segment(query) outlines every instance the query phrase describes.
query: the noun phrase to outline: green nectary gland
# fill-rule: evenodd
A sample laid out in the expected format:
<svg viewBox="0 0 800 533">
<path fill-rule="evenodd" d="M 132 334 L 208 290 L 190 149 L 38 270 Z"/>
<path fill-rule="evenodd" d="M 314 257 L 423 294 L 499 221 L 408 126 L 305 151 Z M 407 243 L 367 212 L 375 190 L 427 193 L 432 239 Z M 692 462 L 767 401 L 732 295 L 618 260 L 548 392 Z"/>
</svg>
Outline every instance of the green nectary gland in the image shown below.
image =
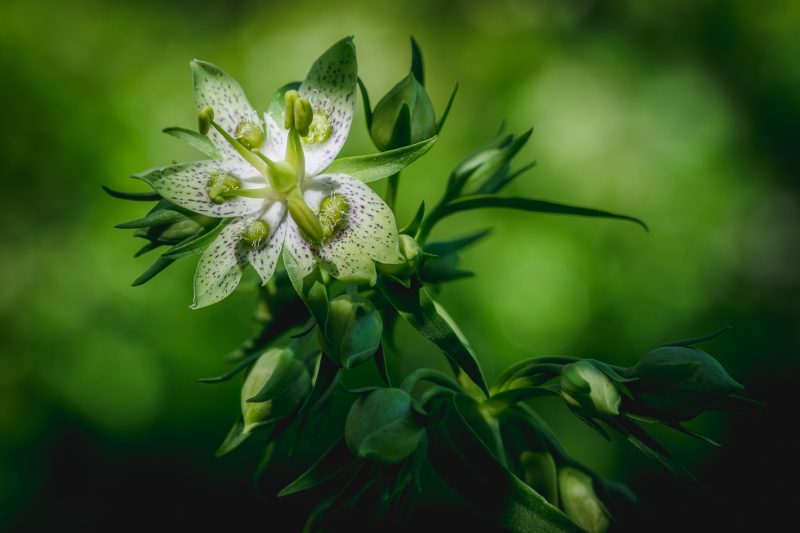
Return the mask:
<svg viewBox="0 0 800 533">
<path fill-rule="evenodd" d="M 241 187 L 241 181 L 232 175 L 226 172 L 219 171 L 210 174 L 207 186 L 207 192 L 210 200 L 216 204 L 223 204 L 226 198 L 226 193 Z"/>
<path fill-rule="evenodd" d="M 260 219 L 249 223 L 245 228 L 241 234 L 241 238 L 244 243 L 253 248 L 257 248 L 268 238 L 270 231 L 269 224 L 265 221 Z"/>
<path fill-rule="evenodd" d="M 233 137 L 247 149 L 253 149 L 261 147 L 265 139 L 265 134 L 263 128 L 257 123 L 251 119 L 245 118 L 237 124 Z"/>
<path fill-rule="evenodd" d="M 320 110 L 316 110 L 313 115 L 313 118 L 309 126 L 307 135 L 302 137 L 302 141 L 307 144 L 320 144 L 326 141 L 331 136 L 333 128 L 325 112 Z"/>
<path fill-rule="evenodd" d="M 321 200 L 319 208 L 319 221 L 323 231 L 324 239 L 329 239 L 342 229 L 350 210 L 349 202 L 340 194 L 335 193 Z"/>
</svg>

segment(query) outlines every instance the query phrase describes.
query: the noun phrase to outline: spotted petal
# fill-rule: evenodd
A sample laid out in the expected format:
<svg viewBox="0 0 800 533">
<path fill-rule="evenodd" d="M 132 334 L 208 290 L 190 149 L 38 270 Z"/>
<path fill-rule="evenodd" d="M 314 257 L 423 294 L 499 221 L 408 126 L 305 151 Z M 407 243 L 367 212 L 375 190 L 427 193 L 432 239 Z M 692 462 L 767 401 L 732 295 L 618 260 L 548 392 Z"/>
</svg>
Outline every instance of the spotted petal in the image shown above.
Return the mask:
<svg viewBox="0 0 800 533">
<path fill-rule="evenodd" d="M 259 217 L 269 225 L 270 231 L 268 238 L 262 245 L 254 249 L 250 249 L 247 253 L 248 260 L 253 267 L 258 273 L 263 283 L 266 284 L 273 275 L 280 254 L 283 247 L 286 230 L 286 210 L 284 202 L 275 201 Z"/>
<path fill-rule="evenodd" d="M 247 256 L 247 248 L 242 244 L 240 235 L 246 226 L 257 218 L 256 214 L 248 217 L 243 217 L 226 226 L 200 258 L 194 278 L 194 301 L 192 308 L 201 308 L 217 302 L 228 296 L 237 286 L 242 276 L 242 272 L 248 261 Z"/>
<path fill-rule="evenodd" d="M 299 89 L 300 95 L 308 99 L 315 115 L 320 115 L 331 127 L 330 135 L 322 143 L 303 143 L 306 163 L 306 172 L 310 177 L 323 170 L 334 160 L 344 144 L 350 129 L 355 109 L 357 72 L 357 65 L 354 45 L 350 37 L 338 42 L 325 52 L 314 64 Z"/>
<path fill-rule="evenodd" d="M 239 164 L 230 160 L 216 161 L 209 160 L 179 164 L 149 170 L 132 176 L 150 184 L 161 196 L 178 205 L 196 213 L 214 217 L 229 217 L 246 215 L 259 211 L 264 200 L 239 197 L 232 197 L 219 204 L 212 202 L 208 195 L 208 181 L 216 173 L 225 172 L 239 179 L 245 189 L 265 186 L 265 182 L 254 177 L 256 171 L 243 163 Z"/>
<path fill-rule="evenodd" d="M 395 219 L 391 210 L 375 192 L 362 182 L 343 174 L 332 174 L 315 177 L 304 194 L 305 201 L 316 212 L 322 199 L 334 193 L 342 195 L 349 203 L 349 211 L 345 221 L 333 236 L 318 246 L 310 246 L 302 237 L 293 222 L 289 226 L 286 241 L 287 247 L 297 262 L 300 274 L 305 275 L 313 269 L 313 259 L 327 265 L 335 277 L 346 280 L 367 280 L 374 284 L 376 277 L 374 261 L 385 263 L 397 263 L 402 262 L 398 247 L 398 236 Z"/>
<path fill-rule="evenodd" d="M 193 60 L 191 64 L 194 81 L 194 92 L 195 104 L 198 111 L 207 106 L 212 106 L 214 113 L 214 120 L 226 131 L 233 136 L 237 126 L 242 120 L 247 119 L 264 127 L 263 123 L 258 114 L 249 103 L 243 90 L 237 81 L 217 66 L 200 60 Z M 214 145 L 225 158 L 241 161 L 241 157 L 224 139 L 217 131 L 212 128 L 208 135 Z"/>
</svg>

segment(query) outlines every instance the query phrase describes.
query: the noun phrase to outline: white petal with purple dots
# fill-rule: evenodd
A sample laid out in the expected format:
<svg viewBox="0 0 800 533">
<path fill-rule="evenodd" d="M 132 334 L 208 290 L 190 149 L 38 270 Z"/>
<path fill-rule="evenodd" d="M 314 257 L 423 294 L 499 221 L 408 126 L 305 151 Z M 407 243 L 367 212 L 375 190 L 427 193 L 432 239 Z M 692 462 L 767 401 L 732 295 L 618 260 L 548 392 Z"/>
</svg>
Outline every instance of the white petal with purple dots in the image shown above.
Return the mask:
<svg viewBox="0 0 800 533">
<path fill-rule="evenodd" d="M 258 219 L 257 214 L 235 220 L 221 230 L 217 237 L 202 255 L 198 264 L 194 280 L 194 301 L 192 308 L 196 309 L 210 305 L 227 297 L 237 286 L 241 278 L 243 269 L 248 262 L 247 255 L 248 249 L 241 240 L 241 234 L 250 222 Z"/>
</svg>

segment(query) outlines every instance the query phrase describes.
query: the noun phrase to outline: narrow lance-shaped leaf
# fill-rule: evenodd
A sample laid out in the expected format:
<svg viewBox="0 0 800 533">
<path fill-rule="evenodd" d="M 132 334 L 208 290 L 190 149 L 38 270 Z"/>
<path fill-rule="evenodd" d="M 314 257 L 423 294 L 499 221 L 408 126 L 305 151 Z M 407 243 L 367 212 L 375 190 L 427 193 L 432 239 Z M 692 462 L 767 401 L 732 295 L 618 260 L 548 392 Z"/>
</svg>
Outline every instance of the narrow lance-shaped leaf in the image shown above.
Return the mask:
<svg viewBox="0 0 800 533">
<path fill-rule="evenodd" d="M 163 129 L 163 133 L 184 141 L 191 146 L 212 159 L 219 159 L 222 157 L 220 153 L 210 140 L 208 136 L 199 133 L 195 131 L 179 127 L 171 127 Z"/>
<path fill-rule="evenodd" d="M 157 201 L 161 199 L 161 196 L 156 192 L 127 192 L 114 190 L 104 185 L 102 187 L 105 192 L 115 198 L 136 201 Z"/>
<path fill-rule="evenodd" d="M 341 173 L 346 174 L 363 182 L 367 183 L 383 179 L 399 172 L 430 150 L 438 138 L 434 137 L 412 145 L 384 152 L 362 156 L 356 156 L 337 159 L 326 169 L 324 173 Z"/>
<path fill-rule="evenodd" d="M 401 284 L 384 279 L 379 282 L 379 287 L 382 293 L 401 315 L 426 338 L 438 346 L 451 361 L 466 373 L 487 395 L 488 391 L 481 368 L 474 354 L 444 317 L 439 313 L 435 302 L 420 280 L 415 278 L 407 289 Z"/>
<path fill-rule="evenodd" d="M 523 533 L 558 532 L 575 532 L 582 531 L 571 520 L 511 472 L 502 466 L 473 431 L 459 410 L 459 404 L 465 397 L 458 396 L 443 402 L 444 420 L 430 429 L 430 459 L 433 466 L 446 482 L 472 505 L 507 530 Z"/>
<path fill-rule="evenodd" d="M 591 208 L 580 207 L 543 200 L 529 198 L 511 197 L 499 197 L 491 195 L 474 195 L 454 200 L 445 206 L 440 213 L 440 219 L 460 211 L 482 208 L 504 208 L 535 212 L 618 219 L 633 222 L 641 226 L 645 231 L 649 231 L 647 224 L 639 218 Z"/>
<path fill-rule="evenodd" d="M 347 448 L 344 438 L 340 438 L 306 471 L 295 480 L 281 490 L 278 494 L 279 497 L 286 496 L 316 487 L 334 478 L 351 467 L 355 461 L 354 458 Z"/>
</svg>

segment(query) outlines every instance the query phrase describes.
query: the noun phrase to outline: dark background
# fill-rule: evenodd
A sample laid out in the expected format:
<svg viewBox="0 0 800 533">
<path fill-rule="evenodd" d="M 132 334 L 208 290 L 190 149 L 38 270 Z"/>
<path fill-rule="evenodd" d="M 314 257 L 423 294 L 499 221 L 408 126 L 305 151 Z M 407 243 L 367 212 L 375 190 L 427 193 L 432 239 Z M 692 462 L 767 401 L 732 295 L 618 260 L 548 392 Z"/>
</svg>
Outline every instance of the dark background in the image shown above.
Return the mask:
<svg viewBox="0 0 800 533">
<path fill-rule="evenodd" d="M 306 499 L 273 501 L 252 491 L 249 477 L 258 459 L 258 442 L 221 461 L 212 454 L 238 413 L 238 383 L 209 387 L 195 380 L 224 370 L 222 356 L 252 331 L 253 292 L 246 287 L 213 308 L 190 312 L 192 260 L 175 266 L 142 288 L 127 286 L 153 258 L 130 258 L 138 244 L 112 225 L 142 215 L 142 206 L 115 201 L 101 193 L 100 184 L 131 189 L 141 186 L 126 179 L 131 172 L 196 155 L 158 131 L 165 126 L 193 126 L 189 60 L 196 57 L 219 64 L 240 80 L 258 109 L 283 82 L 302 78 L 311 62 L 338 37 L 354 34 L 361 73 L 375 101 L 407 72 L 409 35 L 416 35 L 426 54 L 428 88 L 439 110 L 457 79 L 462 85 L 445 132 L 433 152 L 404 174 L 397 222 L 405 224 L 421 199 L 436 200 L 448 171 L 464 154 L 494 133 L 504 117 L 515 133 L 535 125 L 534 137 L 520 157 L 540 164 L 510 192 L 630 213 L 648 220 L 649 235 L 628 224 L 487 211 L 443 223 L 439 236 L 492 226 L 493 238 L 465 254 L 477 277 L 453 284 L 441 300 L 467 332 L 490 378 L 515 361 L 533 355 L 563 353 L 630 365 L 650 347 L 672 339 L 699 336 L 729 324 L 734 329 L 706 346 L 766 409 L 757 415 L 707 414 L 691 425 L 724 444 L 717 450 L 679 435 L 657 434 L 701 481 L 697 486 L 676 481 L 623 442 L 606 443 L 555 403 L 538 404 L 570 451 L 606 475 L 631 483 L 643 500 L 643 512 L 627 522 L 629 530 L 766 529 L 792 517 L 796 487 L 795 439 L 800 271 L 798 267 L 798 173 L 800 109 L 800 4 L 788 0 L 709 2 L 472 1 L 338 2 L 40 2 L 5 0 L 0 8 L 0 92 L 5 120 L 0 137 L 0 527 L 31 529 L 141 525 L 205 528 L 295 524 L 308 509 Z M 438 481 L 430 478 L 416 521 L 447 518 L 476 528 L 483 523 Z M 400 375 L 414 364 L 441 365 L 441 356 L 407 329 L 400 332 L 408 354 L 393 369 Z M 373 152 L 360 109 L 345 154 Z"/>
</svg>

